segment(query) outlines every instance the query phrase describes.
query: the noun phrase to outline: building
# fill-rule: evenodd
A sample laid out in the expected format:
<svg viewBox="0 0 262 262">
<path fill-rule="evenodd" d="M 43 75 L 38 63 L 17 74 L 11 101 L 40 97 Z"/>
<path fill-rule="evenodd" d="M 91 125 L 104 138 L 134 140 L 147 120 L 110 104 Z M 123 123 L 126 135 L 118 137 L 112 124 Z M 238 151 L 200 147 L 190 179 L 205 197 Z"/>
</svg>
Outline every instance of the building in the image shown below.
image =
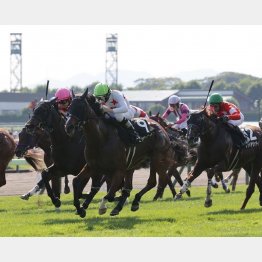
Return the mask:
<svg viewBox="0 0 262 262">
<path fill-rule="evenodd" d="M 165 107 L 167 107 L 168 103 L 168 98 L 172 95 L 176 94 L 179 90 L 124 90 L 123 93 L 132 105 L 138 106 L 146 111 L 148 111 L 150 107 L 154 105 L 159 104 Z"/>
</svg>

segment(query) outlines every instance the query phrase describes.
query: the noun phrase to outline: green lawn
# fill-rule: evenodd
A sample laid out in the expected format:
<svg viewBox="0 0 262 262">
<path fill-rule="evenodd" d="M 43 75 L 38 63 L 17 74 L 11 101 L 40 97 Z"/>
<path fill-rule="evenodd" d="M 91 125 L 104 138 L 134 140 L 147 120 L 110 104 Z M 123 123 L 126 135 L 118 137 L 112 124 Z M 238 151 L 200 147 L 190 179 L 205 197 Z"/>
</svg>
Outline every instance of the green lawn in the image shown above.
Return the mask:
<svg viewBox="0 0 262 262">
<path fill-rule="evenodd" d="M 82 219 L 74 214 L 74 208 L 72 202 L 72 194 L 66 195 L 62 195 L 62 204 L 60 213 L 56 212 L 49 199 L 46 195 L 32 197 L 29 201 L 23 201 L 18 196 L 6 197 L 4 196 L 0 197 L 0 237 L 13 236 L 53 236 L 62 237 L 67 236 L 76 237 L 80 236 L 91 237 L 110 237 L 116 236 L 120 237 L 129 236 L 134 237 L 138 236 L 147 237 L 217 237 L 221 236 L 226 237 L 240 236 L 244 237 L 251 236 L 262 236 L 262 209 L 259 205 L 257 188 L 244 211 L 239 210 L 245 195 L 246 185 L 238 185 L 235 193 L 225 194 L 221 187 L 217 189 L 213 189 L 213 206 L 209 208 L 204 208 L 205 191 L 206 187 L 191 187 L 192 198 L 189 198 L 185 195 L 181 201 L 174 202 L 171 197 L 169 191 L 165 191 L 164 200 L 156 202 L 151 201 L 155 192 L 155 189 L 145 195 L 137 212 L 130 211 L 130 204 L 126 205 L 119 216 L 113 217 L 109 215 L 114 204 L 109 204 L 108 212 L 102 216 L 98 215 L 98 205 L 103 192 L 98 194 L 90 205 L 86 217 Z M 134 189 L 129 200 L 132 201 L 136 192 Z"/>
</svg>

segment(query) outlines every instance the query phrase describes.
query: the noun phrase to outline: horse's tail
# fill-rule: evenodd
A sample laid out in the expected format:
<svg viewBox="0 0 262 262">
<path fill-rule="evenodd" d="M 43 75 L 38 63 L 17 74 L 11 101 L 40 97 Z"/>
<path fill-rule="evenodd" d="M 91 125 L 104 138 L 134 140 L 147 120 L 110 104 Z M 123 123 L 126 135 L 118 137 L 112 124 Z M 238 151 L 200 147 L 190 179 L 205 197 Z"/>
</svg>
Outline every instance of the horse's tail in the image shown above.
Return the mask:
<svg viewBox="0 0 262 262">
<path fill-rule="evenodd" d="M 42 156 L 39 152 L 35 152 L 31 150 L 30 149 L 24 157 L 27 162 L 37 171 L 41 171 L 46 168 L 43 155 Z"/>
</svg>

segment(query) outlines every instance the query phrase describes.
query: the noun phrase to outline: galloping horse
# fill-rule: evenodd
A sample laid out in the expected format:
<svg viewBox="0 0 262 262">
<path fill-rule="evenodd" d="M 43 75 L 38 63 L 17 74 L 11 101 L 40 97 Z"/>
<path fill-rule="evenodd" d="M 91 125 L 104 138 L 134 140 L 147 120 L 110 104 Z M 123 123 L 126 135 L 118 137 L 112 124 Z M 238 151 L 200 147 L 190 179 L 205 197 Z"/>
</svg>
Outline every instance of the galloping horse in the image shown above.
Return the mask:
<svg viewBox="0 0 262 262">
<path fill-rule="evenodd" d="M 206 168 L 213 168 L 215 172 L 219 172 L 228 171 L 235 168 L 243 167 L 250 176 L 250 180 L 247 189 L 245 199 L 240 209 L 245 209 L 247 203 L 254 191 L 255 184 L 259 186 L 260 195 L 259 200 L 262 207 L 262 189 L 261 178 L 259 177 L 259 173 L 262 167 L 262 131 L 258 127 L 252 126 L 246 126 L 244 130 L 249 142 L 245 147 L 239 149 L 234 146 L 233 140 L 230 132 L 230 128 L 215 117 L 206 108 L 198 112 L 192 113 L 188 121 L 188 141 L 190 145 L 194 145 L 196 141 L 200 138 L 200 144 L 198 147 L 198 158 L 193 170 L 193 171 L 188 174 L 187 180 L 182 187 L 177 197 L 181 196 L 190 185 L 194 179 L 200 175 Z M 207 196 L 206 203 L 212 201 L 209 193 Z"/>
<path fill-rule="evenodd" d="M 13 157 L 15 152 L 16 144 L 12 136 L 5 130 L 1 128 L 0 129 L 0 187 L 4 186 L 6 184 L 5 171 L 9 163 Z"/>
<path fill-rule="evenodd" d="M 77 132 L 74 137 L 69 137 L 64 130 L 65 120 L 58 111 L 54 98 L 50 100 L 41 101 L 36 107 L 30 120 L 25 125 L 27 132 L 37 135 L 39 129 L 43 129 L 49 134 L 51 141 L 51 151 L 53 162 L 54 163 L 42 172 L 42 180 L 30 191 L 22 197 L 27 198 L 34 194 L 44 183 L 48 194 L 56 208 L 61 206 L 61 202 L 58 197 L 55 196 L 49 184 L 50 179 L 63 177 L 68 174 L 77 175 L 85 164 L 84 152 L 85 142 L 81 132 Z M 84 189 L 89 179 L 88 177 L 82 185 Z"/>
<path fill-rule="evenodd" d="M 169 127 L 165 119 L 163 119 L 158 113 L 155 115 L 150 115 L 150 119 L 152 119 L 160 124 L 167 132 L 172 142 L 172 149 L 174 150 L 175 154 L 175 161 L 173 165 L 169 170 L 169 175 L 175 177 L 175 181 L 178 182 L 182 187 L 183 183 L 183 182 L 179 173 L 177 169 L 177 167 L 184 166 L 190 163 L 194 163 L 196 160 L 196 151 L 194 150 L 188 151 L 188 147 L 186 139 L 184 138 L 182 133 Z M 157 200 L 157 199 L 162 197 L 163 195 L 166 184 L 162 184 L 162 181 L 159 181 L 156 195 L 154 196 L 153 200 Z M 190 195 L 190 191 L 189 188 L 186 192 L 189 197 Z M 158 178 L 161 179 L 161 177 Z"/>
<path fill-rule="evenodd" d="M 101 176 L 104 175 L 110 178 L 111 182 L 107 193 L 102 200 L 99 209 L 99 213 L 104 214 L 107 209 L 105 205 L 107 201 L 111 202 L 114 201 L 115 194 L 124 179 L 124 186 L 120 200 L 110 215 L 117 215 L 122 209 L 126 199 L 129 196 L 132 189 L 132 176 L 135 170 L 140 168 L 145 163 L 150 162 L 150 175 L 146 187 L 136 194 L 135 198 L 132 204 L 131 210 L 136 211 L 139 207 L 139 202 L 142 196 L 156 185 L 156 172 L 161 176 L 166 177 L 172 183 L 166 173 L 173 159 L 170 140 L 167 134 L 159 124 L 152 120 L 138 118 L 140 125 L 150 132 L 141 142 L 135 145 L 127 146 L 123 141 L 118 134 L 117 123 L 113 124 L 106 120 L 100 105 L 95 99 L 94 95 L 89 95 L 87 89 L 82 96 L 74 98 L 69 108 L 69 117 L 66 124 L 66 132 L 72 136 L 77 128 L 81 127 L 86 137 L 86 147 L 85 152 L 87 164 L 86 165 L 89 174 L 92 178 L 92 188 L 90 194 L 90 198 L 85 200 L 81 208 L 78 196 L 82 189 L 82 181 L 86 175 L 81 173 L 73 179 L 74 199 L 74 204 L 78 213 L 82 218 L 86 215 L 85 211 L 100 187 Z"/>
<path fill-rule="evenodd" d="M 38 147 L 44 151 L 44 162 L 46 167 L 50 167 L 53 162 L 51 151 L 51 140 L 48 132 L 38 127 L 36 128 L 37 130 L 34 135 L 28 133 L 25 127 L 23 127 L 19 134 L 19 140 L 16 148 L 15 153 L 18 158 L 22 157 L 33 167 L 35 171 L 42 171 L 43 167 L 43 164 L 31 154 L 28 154 L 28 150 Z M 52 184 L 52 188 L 56 196 L 60 197 L 61 187 L 61 178 L 52 178 L 51 180 Z M 65 182 L 64 193 L 67 194 L 70 192 L 69 183 L 67 175 L 65 177 Z"/>
</svg>

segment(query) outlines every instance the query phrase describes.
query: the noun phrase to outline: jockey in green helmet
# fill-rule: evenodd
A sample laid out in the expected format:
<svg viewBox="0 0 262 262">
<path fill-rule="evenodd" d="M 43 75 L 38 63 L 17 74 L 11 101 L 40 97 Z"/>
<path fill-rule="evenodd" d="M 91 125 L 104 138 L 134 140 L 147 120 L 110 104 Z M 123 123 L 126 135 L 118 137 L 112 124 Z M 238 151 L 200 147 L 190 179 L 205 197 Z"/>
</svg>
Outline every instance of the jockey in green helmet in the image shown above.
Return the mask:
<svg viewBox="0 0 262 262">
<path fill-rule="evenodd" d="M 131 131 L 135 139 L 135 143 L 141 141 L 141 140 L 138 134 L 135 130 L 132 124 L 131 119 L 134 118 L 134 113 L 128 101 L 121 91 L 117 90 L 111 90 L 107 84 L 99 83 L 95 85 L 94 91 L 94 95 L 102 106 L 103 111 L 107 113 L 112 117 L 114 118 L 130 131 Z"/>
</svg>

